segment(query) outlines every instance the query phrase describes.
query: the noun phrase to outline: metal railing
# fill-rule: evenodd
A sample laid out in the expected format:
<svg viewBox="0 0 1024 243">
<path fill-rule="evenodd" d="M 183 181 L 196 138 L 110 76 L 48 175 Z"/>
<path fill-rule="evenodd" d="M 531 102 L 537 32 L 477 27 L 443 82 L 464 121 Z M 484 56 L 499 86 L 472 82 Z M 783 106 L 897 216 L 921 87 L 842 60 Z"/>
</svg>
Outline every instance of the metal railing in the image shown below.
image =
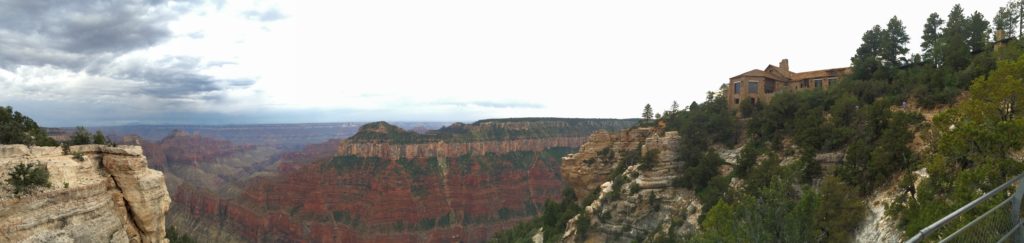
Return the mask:
<svg viewBox="0 0 1024 243">
<path fill-rule="evenodd" d="M 1021 226 L 1024 222 L 1021 217 L 1022 196 L 1024 196 L 1024 174 L 1020 174 L 1015 177 L 932 224 L 924 228 L 906 242 L 911 243 L 930 241 L 947 242 L 1009 242 L 1024 243 L 1024 231 Z M 959 217 L 975 208 L 984 205 L 991 205 L 996 202 L 992 198 L 998 195 L 1004 195 L 1013 184 L 1017 186 L 1010 196 L 996 204 L 980 215 L 972 219 Z M 955 229 L 944 229 L 953 221 L 957 225 L 967 220 L 971 220 L 967 224 Z"/>
</svg>

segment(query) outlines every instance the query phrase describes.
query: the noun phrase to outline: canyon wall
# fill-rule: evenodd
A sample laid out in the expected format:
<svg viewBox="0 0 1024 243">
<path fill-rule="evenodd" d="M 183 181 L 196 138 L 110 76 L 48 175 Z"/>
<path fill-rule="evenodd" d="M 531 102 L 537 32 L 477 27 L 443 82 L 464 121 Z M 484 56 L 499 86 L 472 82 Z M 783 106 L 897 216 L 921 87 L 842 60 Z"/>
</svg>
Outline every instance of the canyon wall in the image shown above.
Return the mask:
<svg viewBox="0 0 1024 243">
<path fill-rule="evenodd" d="M 83 145 L 70 147 L 70 154 L 80 154 L 81 158 L 77 159 L 72 155 L 65 155 L 60 147 L 29 147 L 22 145 L 0 145 L 0 182 L 8 178 L 7 172 L 17 165 L 22 163 L 43 165 L 49 170 L 51 187 L 36 190 L 28 195 L 17 196 L 13 195 L 11 186 L 5 184 L 0 189 L 0 242 L 165 242 L 165 216 L 171 201 L 161 172 L 147 168 L 147 161 L 140 146 L 119 146 Z"/>
<path fill-rule="evenodd" d="M 305 162 L 282 163 L 275 175 L 256 177 L 245 182 L 243 191 L 231 197 L 202 187 L 179 186 L 173 196 L 181 213 L 170 219 L 201 241 L 257 241 L 266 242 L 289 241 L 342 242 L 483 242 L 494 233 L 540 214 L 545 200 L 559 200 L 564 186 L 560 170 L 562 157 L 582 145 L 589 134 L 600 129 L 617 130 L 635 124 L 633 120 L 602 120 L 582 129 L 576 129 L 572 124 L 589 120 L 530 119 L 526 120 L 492 120 L 469 124 L 458 124 L 421 134 L 406 131 L 385 123 L 369 123 L 351 138 L 337 143 L 333 155 L 324 158 L 320 145 L 281 159 L 312 158 L 317 160 Z"/>
</svg>

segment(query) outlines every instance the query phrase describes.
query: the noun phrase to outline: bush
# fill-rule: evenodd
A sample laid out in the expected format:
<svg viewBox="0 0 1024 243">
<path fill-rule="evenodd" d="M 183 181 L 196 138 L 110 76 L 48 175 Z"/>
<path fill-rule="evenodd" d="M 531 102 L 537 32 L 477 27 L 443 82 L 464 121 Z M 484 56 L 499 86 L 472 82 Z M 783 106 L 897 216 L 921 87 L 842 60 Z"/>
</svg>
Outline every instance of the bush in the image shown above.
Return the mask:
<svg viewBox="0 0 1024 243">
<path fill-rule="evenodd" d="M 198 242 L 182 232 L 178 232 L 174 227 L 168 227 L 166 233 L 166 238 L 172 243 L 191 243 Z"/>
<path fill-rule="evenodd" d="M 48 169 L 43 164 L 26 164 L 22 163 L 17 165 L 16 165 L 12 171 L 8 173 L 9 178 L 5 181 L 15 187 L 14 188 L 14 195 L 29 194 L 34 189 L 38 187 L 51 187 L 49 180 L 50 175 Z"/>
</svg>

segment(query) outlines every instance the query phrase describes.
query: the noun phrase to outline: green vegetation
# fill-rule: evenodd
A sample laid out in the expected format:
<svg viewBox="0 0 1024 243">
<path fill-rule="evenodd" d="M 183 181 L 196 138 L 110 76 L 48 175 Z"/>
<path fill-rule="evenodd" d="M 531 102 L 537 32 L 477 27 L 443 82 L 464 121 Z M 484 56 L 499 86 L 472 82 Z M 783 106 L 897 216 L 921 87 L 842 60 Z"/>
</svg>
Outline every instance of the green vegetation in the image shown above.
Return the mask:
<svg viewBox="0 0 1024 243">
<path fill-rule="evenodd" d="M 969 14 L 957 4 L 946 17 L 933 12 L 925 22 L 920 54 L 909 54 L 909 36 L 900 19 L 893 17 L 884 25 L 873 26 L 861 36 L 863 43 L 852 58 L 852 73 L 827 90 L 775 93 L 770 103 L 756 104 L 743 101 L 736 112 L 727 110 L 723 98 L 710 93 L 705 101 L 662 116 L 666 131 L 680 131 L 681 139 L 678 153 L 687 168 L 672 185 L 693 189 L 706 207 L 699 223 L 701 230 L 692 235 L 653 239 L 657 242 L 695 241 L 700 242 L 844 242 L 853 240 L 853 234 L 866 212 L 866 199 L 884 187 L 893 186 L 905 191 L 889 208 L 888 215 L 895 218 L 907 235 L 912 235 L 934 221 L 1024 171 L 1019 155 L 1024 146 L 1024 118 L 1020 107 L 1024 104 L 1024 84 L 1019 77 L 1024 71 L 1024 41 L 1015 39 L 1024 28 L 1022 2 L 1011 2 L 990 22 L 978 12 Z M 729 147 L 743 145 L 731 174 L 720 175 L 717 168 L 724 162 L 712 150 L 713 145 Z M 817 154 L 843 151 L 845 155 L 837 164 L 825 166 L 814 158 Z M 917 109 L 947 108 L 927 122 Z M 931 175 L 915 188 L 913 170 L 925 169 Z M 965 216 L 972 218 L 993 205 L 984 205 Z M 731 179 L 742 179 L 743 186 L 735 189 L 728 185 Z M 613 187 L 619 188 L 624 181 L 614 173 Z M 651 158 L 639 158 L 643 170 L 651 167 L 645 163 Z M 741 131 L 745 131 L 745 141 L 739 141 Z M 958 221 L 950 229 L 968 222 Z M 1009 196 L 1000 194 L 995 201 Z"/>
<path fill-rule="evenodd" d="M 7 183 L 14 187 L 13 191 L 15 195 L 30 194 L 35 189 L 39 187 L 44 187 L 48 188 L 52 186 L 49 181 L 50 175 L 49 171 L 45 165 L 39 163 L 35 164 L 30 164 L 20 163 L 13 168 L 8 174 Z"/>
<path fill-rule="evenodd" d="M 686 162 L 683 175 L 671 183 L 675 186 L 693 189 L 698 194 L 705 205 L 712 205 L 718 201 L 718 196 L 725 191 L 728 185 L 728 179 L 718 173 L 719 166 L 725 161 L 710 149 L 712 144 L 722 144 L 729 146 L 737 145 L 739 134 L 739 126 L 734 114 L 727 109 L 725 96 L 709 92 L 704 103 L 698 104 L 694 102 L 685 109 L 665 118 L 666 130 L 680 131 L 680 141 L 678 149 L 679 159 Z M 705 211 L 711 207 L 704 207 Z"/>
<path fill-rule="evenodd" d="M 960 179 L 939 179 L 953 171 L 979 166 L 964 158 L 985 151 L 992 152 L 988 158 L 1018 149 L 1024 131 L 1006 124 L 998 125 L 1000 110 L 1010 106 L 1014 90 L 1022 86 L 1008 78 L 1014 73 L 1024 73 L 1022 69 L 989 72 L 995 59 L 1020 56 L 1020 41 L 1010 41 L 997 52 L 987 40 L 987 23 L 977 12 L 969 18 L 963 17 L 961 8 L 957 5 L 950 14 L 951 24 L 934 14 L 928 19 L 924 36 L 924 57 L 906 58 L 906 35 L 900 20 L 893 17 L 885 27 L 875 26 L 864 34 L 864 42 L 852 60 L 854 72 L 836 87 L 826 91 L 777 93 L 770 103 L 751 112 L 748 127 L 749 140 L 740 155 L 734 176 L 745 179 L 745 190 L 727 192 L 701 223 L 703 230 L 692 238 L 699 241 L 745 242 L 750 241 L 849 241 L 864 211 L 864 198 L 891 181 L 894 176 L 908 174 L 923 163 L 932 174 L 930 187 L 918 189 L 918 195 L 930 195 L 916 200 L 905 198 L 892 213 L 900 215 L 909 235 L 979 195 L 984 186 L 994 187 L 1024 169 L 1006 158 L 1000 165 L 986 165 L 984 172 L 971 173 Z M 946 158 L 925 158 L 909 149 L 915 132 L 940 128 L 937 154 L 958 157 Z M 972 82 L 971 93 L 984 95 L 972 96 L 936 118 L 932 127 L 926 126 L 922 115 L 905 108 L 908 101 L 924 107 L 948 106 Z M 980 131 L 973 128 L 961 129 L 962 123 L 976 124 L 986 119 L 946 114 L 959 114 L 964 106 L 977 107 L 976 114 L 987 114 L 993 123 L 979 126 L 990 130 L 981 134 L 998 134 L 1002 139 L 978 136 Z M 813 157 L 814 153 L 844 150 L 846 157 L 833 171 L 824 170 Z M 800 159 L 792 165 L 780 166 L 777 157 L 796 153 Z M 943 121 L 959 121 L 955 133 L 940 132 L 952 124 Z M 986 97 L 989 105 L 973 105 L 975 97 Z M 1000 69 L 1012 67 L 1016 63 L 1000 62 Z M 950 134 L 968 134 L 958 140 L 949 138 Z M 797 194 L 789 185 L 803 185 Z M 952 191 L 964 194 L 950 197 Z M 758 157 L 767 158 L 758 165 Z M 788 144 L 796 145 L 793 152 Z"/>
<path fill-rule="evenodd" d="M 166 238 L 172 243 L 195 243 L 198 242 L 182 232 L 178 232 L 174 227 L 168 227 L 166 233 Z"/>
<path fill-rule="evenodd" d="M 530 237 L 537 233 L 536 229 L 543 228 L 545 242 L 560 242 L 561 237 L 565 231 L 566 223 L 570 219 L 577 216 L 582 210 L 577 202 L 573 189 L 567 188 L 563 191 L 562 202 L 553 202 L 549 201 L 545 203 L 542 215 L 529 221 L 518 224 L 512 228 L 495 234 L 489 242 L 531 242 Z M 581 224 L 577 223 L 577 232 L 586 232 L 589 228 L 589 224 Z M 589 218 L 582 216 L 578 222 L 589 222 Z M 586 202 L 583 204 L 588 204 L 591 202 Z"/>
<path fill-rule="evenodd" d="M 78 125 L 73 133 L 68 143 L 70 145 L 98 144 L 112 144 L 113 142 L 110 138 L 105 136 L 100 130 L 97 130 L 95 134 L 91 133 L 84 127 Z"/>
<path fill-rule="evenodd" d="M 892 213 L 902 216 L 900 222 L 908 234 L 912 234 L 959 207 L 1024 171 L 1024 165 L 1010 157 L 1008 152 L 1021 150 L 1024 145 L 1024 118 L 1020 109 L 1023 101 L 1018 97 L 1024 97 L 1024 85 L 1017 76 L 1024 72 L 1024 55 L 1015 60 L 999 62 L 998 67 L 986 77 L 982 76 L 973 81 L 970 90 L 970 97 L 934 118 L 932 131 L 938 135 L 935 151 L 924 159 L 922 167 L 931 175 L 916 191 L 917 199 L 904 197 Z M 985 209 L 978 209 L 962 217 L 974 217 Z M 994 201 L 999 201 L 1008 195 L 997 195 Z M 967 222 L 957 222 L 952 228 Z"/>
<path fill-rule="evenodd" d="M 57 145 L 57 142 L 47 136 L 46 131 L 37 125 L 35 121 L 15 110 L 9 106 L 4 107 L 0 107 L 0 144 L 19 144 L 45 146 L 52 146 Z"/>
</svg>

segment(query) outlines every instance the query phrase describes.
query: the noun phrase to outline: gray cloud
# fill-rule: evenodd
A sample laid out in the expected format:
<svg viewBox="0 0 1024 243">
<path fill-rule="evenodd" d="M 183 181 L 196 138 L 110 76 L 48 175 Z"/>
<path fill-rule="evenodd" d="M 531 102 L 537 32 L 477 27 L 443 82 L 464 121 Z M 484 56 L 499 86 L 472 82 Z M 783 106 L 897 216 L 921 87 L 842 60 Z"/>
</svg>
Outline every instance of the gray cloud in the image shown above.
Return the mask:
<svg viewBox="0 0 1024 243">
<path fill-rule="evenodd" d="M 177 102 L 222 101 L 227 90 L 247 87 L 253 84 L 253 80 L 225 80 L 202 74 L 203 69 L 232 64 L 227 62 L 207 61 L 197 57 L 168 56 L 152 59 L 133 57 L 129 58 L 127 54 L 161 44 L 174 36 L 167 24 L 205 3 L 201 1 L 126 0 L 84 0 L 80 1 L 48 0 L 21 1 L 17 0 L 0 0 L 0 41 L 0 68 L 8 70 L 25 80 L 42 76 L 84 72 L 86 77 L 80 79 L 90 87 L 81 87 L 70 82 L 42 84 L 15 80 L 0 80 L 0 83 L 42 100 L 65 99 L 88 101 L 102 100 L 115 102 L 132 97 L 144 96 L 156 104 L 173 105 Z M 269 11 L 258 16 L 269 18 L 282 14 Z M 192 33 L 191 38 L 202 38 L 202 33 Z M 24 66 L 48 68 L 20 69 Z"/>
<path fill-rule="evenodd" d="M 225 65 L 219 62 L 202 65 L 200 58 L 176 56 L 174 57 L 167 57 L 154 61 L 128 61 L 120 65 L 116 65 L 105 71 L 113 78 L 129 80 L 141 80 L 148 83 L 137 91 L 142 94 L 158 98 L 177 99 L 185 98 L 202 100 L 217 101 L 221 99 L 219 91 L 227 89 L 242 88 L 252 85 L 255 81 L 249 80 L 223 80 L 198 73 L 205 67 Z"/>
<path fill-rule="evenodd" d="M 45 0 L 24 1 L 14 0 L 0 0 L 0 30 L 0 67 L 7 69 L 17 65 L 53 65 L 71 69 L 81 69 L 90 65 L 101 64 L 123 53 L 157 44 L 169 38 L 172 34 L 167 28 L 167 23 L 186 11 L 191 3 L 187 2 L 170 3 L 163 1 L 79 1 Z"/>
</svg>

